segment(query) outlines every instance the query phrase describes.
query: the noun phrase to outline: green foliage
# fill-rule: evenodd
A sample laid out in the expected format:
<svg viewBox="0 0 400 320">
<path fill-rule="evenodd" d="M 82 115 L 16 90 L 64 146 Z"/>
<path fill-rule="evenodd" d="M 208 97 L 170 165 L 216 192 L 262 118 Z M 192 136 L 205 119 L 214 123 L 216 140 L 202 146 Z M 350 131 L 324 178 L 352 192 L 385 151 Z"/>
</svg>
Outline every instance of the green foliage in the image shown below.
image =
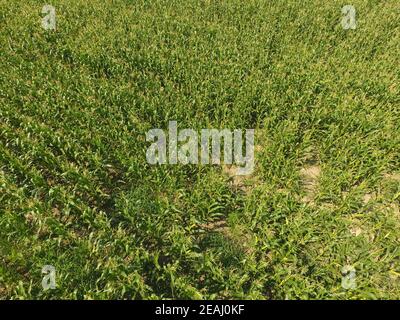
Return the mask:
<svg viewBox="0 0 400 320">
<path fill-rule="evenodd" d="M 233 299 L 400 299 L 399 229 L 400 182 L 399 27 L 400 1 L 353 1 L 357 14 L 357 30 L 343 30 L 340 24 L 343 1 L 183 0 L 52 1 L 57 13 L 57 31 L 45 31 L 41 26 L 42 1 L 0 1 L 0 299 Z M 181 128 L 257 128 L 256 171 L 240 185 L 219 166 L 170 165 L 156 166 L 147 165 L 145 132 L 152 128 L 166 128 L 169 120 L 177 120 Z M 43 291 L 41 268 L 48 263 L 56 267 L 57 289 Z M 357 288 L 348 291 L 341 287 L 342 266 L 351 264 L 356 270 Z M 301 170 L 311 165 L 321 170 L 312 190 L 305 188 Z"/>
</svg>

